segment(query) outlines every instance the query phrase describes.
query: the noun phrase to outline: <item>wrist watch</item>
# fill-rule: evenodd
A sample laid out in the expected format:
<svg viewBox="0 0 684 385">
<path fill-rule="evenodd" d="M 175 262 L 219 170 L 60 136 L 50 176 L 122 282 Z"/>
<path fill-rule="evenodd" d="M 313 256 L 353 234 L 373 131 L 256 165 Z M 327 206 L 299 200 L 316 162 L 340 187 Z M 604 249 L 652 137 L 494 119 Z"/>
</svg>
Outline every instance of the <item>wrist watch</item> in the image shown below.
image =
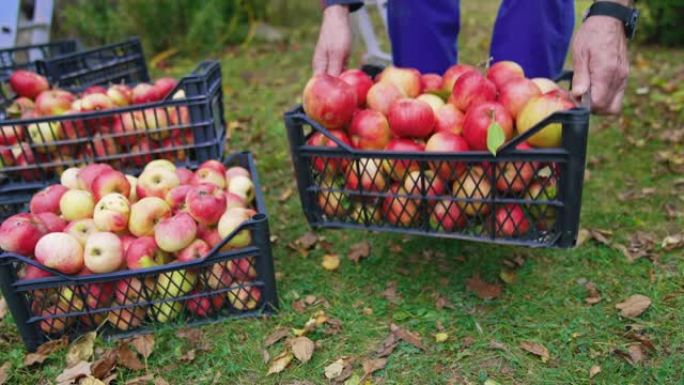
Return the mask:
<svg viewBox="0 0 684 385">
<path fill-rule="evenodd" d="M 611 1 L 597 1 L 589 8 L 585 16 L 584 20 L 592 16 L 607 16 L 615 18 L 623 22 L 627 38 L 632 39 L 635 35 L 637 24 L 639 17 L 639 11 L 635 8 L 628 7 Z"/>
</svg>

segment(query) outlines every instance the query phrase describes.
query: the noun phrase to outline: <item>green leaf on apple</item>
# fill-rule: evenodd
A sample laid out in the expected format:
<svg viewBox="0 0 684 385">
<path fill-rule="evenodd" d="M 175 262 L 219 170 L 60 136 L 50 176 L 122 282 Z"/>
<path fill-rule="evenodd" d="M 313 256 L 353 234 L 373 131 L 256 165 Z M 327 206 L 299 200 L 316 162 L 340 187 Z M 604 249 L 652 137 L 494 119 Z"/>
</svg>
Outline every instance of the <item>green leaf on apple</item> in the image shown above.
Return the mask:
<svg viewBox="0 0 684 385">
<path fill-rule="evenodd" d="M 504 144 L 505 140 L 505 134 L 502 127 L 495 121 L 488 127 L 487 138 L 487 147 L 490 152 L 495 156 L 499 147 Z"/>
</svg>

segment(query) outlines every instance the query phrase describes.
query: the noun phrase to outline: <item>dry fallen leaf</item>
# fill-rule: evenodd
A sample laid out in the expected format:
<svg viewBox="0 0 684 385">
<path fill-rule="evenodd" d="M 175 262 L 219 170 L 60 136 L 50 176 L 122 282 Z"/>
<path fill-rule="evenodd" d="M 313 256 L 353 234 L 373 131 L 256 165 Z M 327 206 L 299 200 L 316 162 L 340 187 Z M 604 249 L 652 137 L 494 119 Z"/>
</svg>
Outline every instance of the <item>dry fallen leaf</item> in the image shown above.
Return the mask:
<svg viewBox="0 0 684 385">
<path fill-rule="evenodd" d="M 8 306 L 6 300 L 3 298 L 5 297 L 0 297 L 0 320 L 4 319 L 4 318 L 8 312 Z"/>
<path fill-rule="evenodd" d="M 288 336 L 290 334 L 289 329 L 284 327 L 279 327 L 281 328 L 278 328 L 269 335 L 264 341 L 264 347 L 268 347 L 274 344 Z"/>
<path fill-rule="evenodd" d="M 684 233 L 680 233 L 675 235 L 671 235 L 664 238 L 661 244 L 661 246 L 664 250 L 669 251 L 680 248 L 684 247 Z"/>
<path fill-rule="evenodd" d="M 362 242 L 352 245 L 348 253 L 348 259 L 354 262 L 359 262 L 361 259 L 366 258 L 370 255 L 370 243 L 367 241 L 362 241 Z"/>
<path fill-rule="evenodd" d="M 110 374 L 116 363 L 117 357 L 115 350 L 109 350 L 103 354 L 100 359 L 91 364 L 91 370 L 93 376 L 99 379 L 104 379 Z"/>
<path fill-rule="evenodd" d="M 444 309 L 444 308 L 455 309 L 455 307 L 447 298 L 443 297 L 436 293 L 436 301 L 435 305 L 438 310 L 440 310 Z"/>
<path fill-rule="evenodd" d="M 640 344 L 633 344 L 628 347 L 628 352 L 630 359 L 632 365 L 636 365 L 642 361 L 643 361 L 644 357 L 644 353 L 643 352 Z"/>
<path fill-rule="evenodd" d="M 376 355 L 381 358 L 389 356 L 394 350 L 398 344 L 399 339 L 392 331 L 386 338 L 380 345 L 376 350 Z"/>
<path fill-rule="evenodd" d="M 296 240 L 295 244 L 299 245 L 302 248 L 306 250 L 310 249 L 315 246 L 318 241 L 318 237 L 315 233 L 311 232 L 307 232 Z"/>
<path fill-rule="evenodd" d="M 9 370 L 10 370 L 12 366 L 10 362 L 5 362 L 0 368 L 0 385 L 4 385 L 9 377 Z"/>
<path fill-rule="evenodd" d="M 171 384 L 162 377 L 156 377 L 154 381 L 154 385 L 169 385 Z"/>
<path fill-rule="evenodd" d="M 147 385 L 152 381 L 154 380 L 154 375 L 152 374 L 148 374 L 143 376 L 131 379 L 126 382 L 125 385 Z"/>
<path fill-rule="evenodd" d="M 291 362 L 293 358 L 293 354 L 289 351 L 285 350 L 273 359 L 266 375 L 276 374 L 282 372 Z"/>
<path fill-rule="evenodd" d="M 594 365 L 590 368 L 589 373 L 589 379 L 592 379 L 601 372 L 601 367 L 597 365 Z"/>
<path fill-rule="evenodd" d="M 335 381 L 337 383 L 343 382 L 352 375 L 352 361 L 346 357 L 342 357 L 331 364 L 324 368 L 324 374 L 327 379 Z"/>
<path fill-rule="evenodd" d="M 66 368 L 56 379 L 57 384 L 69 384 L 73 382 L 79 378 L 87 376 L 91 374 L 90 364 L 86 361 L 82 361 L 69 368 Z"/>
<path fill-rule="evenodd" d="M 378 358 L 374 359 L 368 358 L 362 362 L 362 366 L 364 371 L 364 375 L 361 381 L 369 376 L 376 371 L 381 370 L 385 368 L 387 362 L 387 358 Z"/>
<path fill-rule="evenodd" d="M 290 341 L 290 345 L 295 358 L 301 362 L 304 363 L 308 362 L 311 358 L 315 348 L 314 344 L 312 340 L 305 336 L 301 336 L 295 338 Z"/>
<path fill-rule="evenodd" d="M 118 364 L 123 366 L 131 370 L 141 370 L 145 368 L 145 366 L 140 360 L 135 352 L 129 348 L 128 342 L 121 342 L 117 348 L 117 360 Z"/>
<path fill-rule="evenodd" d="M 417 335 L 407 330 L 402 328 L 395 324 L 390 324 L 390 331 L 394 334 L 400 339 L 408 343 L 421 350 L 425 351 L 426 349 L 422 343 L 421 338 Z"/>
<path fill-rule="evenodd" d="M 487 300 L 493 299 L 498 297 L 501 295 L 502 289 L 500 285 L 496 284 L 492 284 L 482 281 L 478 272 L 473 277 L 466 280 L 466 288 L 470 291 L 474 292 L 476 296 L 482 299 Z"/>
<path fill-rule="evenodd" d="M 550 354 L 547 348 L 540 344 L 533 342 L 528 341 L 524 341 L 520 343 L 520 347 L 524 350 L 528 352 L 541 358 L 542 362 L 547 362 L 550 358 Z"/>
<path fill-rule="evenodd" d="M 515 270 L 507 269 L 502 269 L 499 274 L 499 276 L 504 283 L 508 284 L 514 284 L 517 278 L 517 274 Z"/>
<path fill-rule="evenodd" d="M 445 332 L 439 332 L 434 335 L 436 343 L 442 343 L 448 340 L 449 335 Z"/>
<path fill-rule="evenodd" d="M 381 294 L 386 300 L 393 304 L 399 304 L 401 301 L 401 297 L 398 295 L 397 290 L 397 285 L 396 281 L 388 281 L 386 285 L 386 288 Z"/>
<path fill-rule="evenodd" d="M 31 366 L 35 364 L 43 363 L 51 354 L 62 349 L 67 346 L 68 342 L 68 337 L 65 336 L 57 340 L 48 341 L 37 348 L 36 352 L 26 354 L 23 363 L 25 367 Z"/>
<path fill-rule="evenodd" d="M 279 203 L 283 203 L 285 202 L 292 196 L 294 192 L 294 188 L 290 185 L 285 188 L 281 193 L 278 198 Z"/>
<path fill-rule="evenodd" d="M 637 294 L 638 295 L 633 295 L 628 298 L 623 302 L 616 305 L 616 309 L 620 310 L 620 315 L 624 317 L 632 318 L 637 317 L 646 311 L 651 304 L 650 298 L 646 296 Z"/>
<path fill-rule="evenodd" d="M 321 265 L 323 268 L 329 271 L 334 271 L 338 269 L 340 265 L 340 260 L 338 255 L 336 254 L 327 254 L 323 256 L 323 257 Z"/>
<path fill-rule="evenodd" d="M 146 335 L 142 335 L 135 338 L 130 342 L 140 354 L 146 359 L 150 356 L 154 349 L 155 340 L 153 335 L 149 334 Z"/>
<path fill-rule="evenodd" d="M 599 303 L 601 300 L 600 292 L 598 290 L 596 286 L 593 282 L 588 282 L 584 285 L 588 293 L 587 297 L 585 298 L 585 302 L 590 305 L 594 305 Z"/>
<path fill-rule="evenodd" d="M 105 385 L 105 383 L 99 379 L 89 375 L 83 379 L 79 384 L 82 385 Z"/>
<path fill-rule="evenodd" d="M 71 367 L 82 361 L 89 361 L 93 354 L 94 350 L 94 343 L 98 333 L 91 331 L 80 337 L 70 346 L 66 356 L 67 367 Z"/>
</svg>

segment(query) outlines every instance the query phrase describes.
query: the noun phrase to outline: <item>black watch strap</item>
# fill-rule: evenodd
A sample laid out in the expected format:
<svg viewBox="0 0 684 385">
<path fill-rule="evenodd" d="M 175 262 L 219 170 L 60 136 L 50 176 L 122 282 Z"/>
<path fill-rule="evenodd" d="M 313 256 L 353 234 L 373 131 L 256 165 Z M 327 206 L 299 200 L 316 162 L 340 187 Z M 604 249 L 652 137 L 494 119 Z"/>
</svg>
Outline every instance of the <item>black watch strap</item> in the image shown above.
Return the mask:
<svg viewBox="0 0 684 385">
<path fill-rule="evenodd" d="M 640 12 L 634 8 L 627 7 L 617 3 L 608 1 L 596 1 L 589 9 L 585 19 L 591 16 L 607 16 L 615 18 L 623 22 L 625 29 L 626 36 L 630 39 L 633 38 L 636 31 L 636 26 Z"/>
</svg>

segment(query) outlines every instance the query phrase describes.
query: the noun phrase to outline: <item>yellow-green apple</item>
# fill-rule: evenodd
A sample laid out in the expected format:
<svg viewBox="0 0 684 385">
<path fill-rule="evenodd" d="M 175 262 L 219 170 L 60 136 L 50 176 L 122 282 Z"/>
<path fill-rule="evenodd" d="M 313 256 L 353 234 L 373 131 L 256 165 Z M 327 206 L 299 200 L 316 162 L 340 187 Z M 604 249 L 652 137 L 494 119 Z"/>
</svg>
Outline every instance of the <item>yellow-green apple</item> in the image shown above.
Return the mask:
<svg viewBox="0 0 684 385">
<path fill-rule="evenodd" d="M 129 218 L 129 231 L 135 236 L 139 237 L 153 235 L 155 226 L 162 220 L 171 216 L 171 208 L 163 199 L 155 197 L 146 197 L 131 205 L 131 210 Z"/>
<path fill-rule="evenodd" d="M 115 108 L 116 106 L 113 102 L 105 93 L 99 92 L 95 92 L 82 96 L 80 106 L 79 112 L 90 112 L 103 110 Z"/>
<path fill-rule="evenodd" d="M 62 232 L 65 228 L 67 226 L 68 222 L 59 216 L 54 213 L 50 212 L 42 212 L 44 213 L 34 214 L 35 217 L 42 222 L 48 232 Z"/>
<path fill-rule="evenodd" d="M 169 77 L 163 77 L 156 80 L 153 87 L 157 88 L 157 93 L 161 96 L 161 100 L 162 99 L 166 98 L 171 92 L 177 86 L 178 82 L 176 79 Z"/>
<path fill-rule="evenodd" d="M 443 80 L 442 76 L 438 74 L 433 73 L 421 74 L 421 84 L 422 92 L 427 93 L 437 93 L 442 90 Z"/>
<path fill-rule="evenodd" d="M 237 287 L 233 288 L 227 292 L 227 297 L 229 302 L 234 309 L 242 311 L 245 310 L 252 310 L 257 307 L 261 300 L 261 288 L 257 286 L 246 286 L 242 287 Z"/>
<path fill-rule="evenodd" d="M 331 155 L 329 158 L 319 157 L 313 157 L 312 160 L 313 166 L 316 171 L 328 175 L 333 175 L 344 170 L 349 162 L 348 159 L 336 157 L 335 155 Z M 336 148 L 338 147 L 337 143 L 320 132 L 315 132 L 306 143 L 311 146 Z M 351 143 L 347 135 L 341 131 L 331 131 L 330 133 L 343 143 L 351 147 Z"/>
<path fill-rule="evenodd" d="M 125 176 L 130 186 L 130 192 L 128 196 L 129 201 L 130 203 L 134 203 L 138 201 L 137 190 L 137 188 L 138 178 L 134 176 L 126 174 Z"/>
<path fill-rule="evenodd" d="M 498 102 L 504 106 L 510 114 L 513 119 L 517 117 L 519 113 L 528 101 L 533 98 L 542 94 L 536 84 L 530 80 L 525 78 L 515 78 L 510 80 L 501 87 L 499 89 Z"/>
<path fill-rule="evenodd" d="M 126 264 L 129 269 L 141 269 L 164 264 L 169 258 L 167 254 L 157 246 L 155 239 L 150 236 L 143 236 L 132 241 L 126 251 L 125 257 L 126 259 Z"/>
<path fill-rule="evenodd" d="M 467 112 L 465 116 L 463 132 L 463 136 L 471 150 L 479 150 L 484 151 L 488 149 L 487 144 L 487 138 L 490 127 L 495 123 L 499 125 L 503 131 L 506 141 L 510 139 L 513 135 L 513 120 L 508 112 L 501 104 L 494 102 L 485 102 L 476 105 Z"/>
<path fill-rule="evenodd" d="M 49 84 L 46 78 L 34 72 L 26 70 L 14 70 L 8 80 L 10 86 L 17 95 L 31 99 L 35 99 L 40 94 L 49 89 Z"/>
<path fill-rule="evenodd" d="M 155 303 L 149 308 L 148 312 L 153 319 L 160 323 L 166 323 L 173 320 L 179 316 L 183 309 L 183 305 L 182 302 L 176 301 L 168 302 Z"/>
<path fill-rule="evenodd" d="M 427 103 L 434 110 L 432 111 L 436 113 L 439 107 L 443 106 L 446 103 L 438 96 L 433 94 L 427 93 L 419 95 L 416 99 Z"/>
<path fill-rule="evenodd" d="M 210 225 L 217 224 L 222 215 L 226 210 L 226 197 L 224 191 L 211 184 L 199 184 L 192 187 L 187 194 L 185 201 L 185 206 L 188 212 L 199 224 Z M 231 185 L 236 185 L 243 182 L 238 179 L 246 177 L 238 176 L 231 179 Z M 235 195 L 243 196 L 234 192 L 230 192 Z"/>
<path fill-rule="evenodd" d="M 84 253 L 83 248 L 77 239 L 67 233 L 49 233 L 40 238 L 38 242 L 35 246 L 35 253 L 36 260 L 45 266 L 56 270 L 66 274 L 74 274 L 79 272 L 84 266 Z"/>
<path fill-rule="evenodd" d="M 194 272 L 187 270 L 181 269 L 179 270 L 173 270 L 160 274 L 155 285 L 155 292 L 162 298 L 173 298 L 185 295 L 192 290 L 197 282 L 197 276 Z"/>
<path fill-rule="evenodd" d="M 198 169 L 209 168 L 213 169 L 219 173 L 223 175 L 225 175 L 227 170 L 225 166 L 220 161 L 214 160 L 208 160 L 204 162 L 198 167 Z"/>
<path fill-rule="evenodd" d="M 145 109 L 143 112 L 145 124 L 144 128 L 151 139 L 156 140 L 161 140 L 169 137 L 170 133 L 168 129 L 169 124 L 168 120 L 169 120 L 168 112 L 162 108 L 158 108 L 154 109 Z"/>
<path fill-rule="evenodd" d="M 547 78 L 534 78 L 530 80 L 536 84 L 542 94 L 545 94 L 552 91 L 556 90 L 560 88 L 558 84 L 552 80 Z"/>
<path fill-rule="evenodd" d="M 516 127 L 519 133 L 521 134 L 527 131 L 555 112 L 561 111 L 573 108 L 574 104 L 570 101 L 558 96 L 549 94 L 536 97 L 528 101 L 519 114 L 516 120 Z M 548 148 L 553 147 L 557 147 L 561 144 L 562 134 L 562 123 L 551 123 L 528 139 L 528 143 L 536 147 L 543 147 Z"/>
<path fill-rule="evenodd" d="M 112 132 L 115 136 L 115 140 L 121 145 L 134 145 L 143 137 L 141 134 L 145 129 L 146 125 L 145 121 L 145 117 L 142 111 L 133 111 L 129 112 L 121 113 L 120 119 L 114 121 L 112 128 Z"/>
<path fill-rule="evenodd" d="M 535 172 L 535 166 L 533 162 L 512 161 L 496 162 L 496 189 L 503 192 L 511 192 L 518 193 L 523 192 L 527 188 L 534 176 Z M 521 150 L 528 150 L 532 148 L 526 143 L 524 142 L 516 146 L 516 149 Z"/>
<path fill-rule="evenodd" d="M 447 132 L 458 135 L 462 134 L 465 115 L 452 104 L 446 104 L 438 108 L 435 113 L 435 132 Z"/>
<path fill-rule="evenodd" d="M 181 185 L 187 185 L 191 183 L 193 178 L 194 174 L 191 170 L 188 169 L 183 167 L 178 167 L 175 172 L 179 179 Z"/>
<path fill-rule="evenodd" d="M 33 254 L 36 245 L 43 235 L 47 233 L 47 227 L 36 217 L 27 213 L 20 213 L 7 218 L 0 226 L 0 247 L 3 251 L 25 255 Z"/>
<path fill-rule="evenodd" d="M 456 64 L 447 69 L 443 75 L 442 91 L 447 94 L 451 94 L 454 87 L 454 85 L 460 76 L 468 72 L 478 72 L 476 68 L 470 65 L 464 64 Z"/>
<path fill-rule="evenodd" d="M 155 159 L 147 164 L 144 169 L 145 170 L 146 170 L 159 167 L 165 168 L 171 171 L 175 172 L 176 168 L 175 164 L 168 160 L 164 159 Z"/>
<path fill-rule="evenodd" d="M 180 181 L 175 172 L 165 168 L 159 167 L 145 170 L 143 172 L 138 178 L 138 182 L 136 188 L 138 198 L 155 197 L 164 199 L 167 193 L 173 188 L 180 185 Z M 223 179 L 222 174 L 220 179 Z"/>
<path fill-rule="evenodd" d="M 366 223 L 370 224 L 377 225 L 382 223 L 382 214 L 380 209 L 375 207 L 375 205 L 368 205 L 361 203 L 357 203 L 359 204 L 354 205 L 351 211 L 350 216 L 356 223 Z"/>
<path fill-rule="evenodd" d="M 64 186 L 69 189 L 80 189 L 81 187 L 79 182 L 78 175 L 81 169 L 77 167 L 70 167 L 63 172 L 60 177 L 60 183 Z"/>
<path fill-rule="evenodd" d="M 207 226 L 199 224 L 197 232 L 197 238 L 203 240 L 212 248 L 221 242 L 223 240 L 219 234 L 217 226 Z"/>
<path fill-rule="evenodd" d="M 88 191 L 82 190 L 67 190 L 62 196 L 59 204 L 61 213 L 64 219 L 70 221 L 92 217 L 95 204 L 92 194 Z"/>
<path fill-rule="evenodd" d="M 466 152 L 469 151 L 469 146 L 463 137 L 446 131 L 438 131 L 430 137 L 425 147 L 425 152 L 456 153 Z M 429 164 L 431 169 L 437 173 L 441 178 L 448 181 L 454 179 L 463 173 L 466 168 L 466 164 L 462 162 L 436 161 L 431 161 Z"/>
<path fill-rule="evenodd" d="M 438 230 L 442 230 L 447 232 L 451 232 L 457 229 L 463 228 L 466 224 L 466 216 L 462 211 L 457 202 L 449 199 L 444 199 L 437 202 L 432 211 L 430 217 L 430 223 L 432 227 Z"/>
<path fill-rule="evenodd" d="M 446 184 L 442 179 L 431 170 L 425 170 L 423 171 L 418 170 L 408 173 L 402 186 L 404 191 L 411 195 L 417 195 L 435 198 L 444 194 L 446 190 Z M 429 203 L 434 203 L 434 201 L 430 201 Z"/>
<path fill-rule="evenodd" d="M 107 273 L 118 270 L 122 266 L 124 259 L 123 246 L 120 238 L 115 234 L 111 232 L 98 232 L 93 234 L 87 239 L 84 252 L 84 262 L 86 267 L 94 273 Z"/>
<path fill-rule="evenodd" d="M 482 167 L 477 166 L 473 166 L 455 181 L 452 188 L 452 193 L 457 197 L 462 199 L 457 203 L 468 216 L 484 215 L 489 212 L 491 205 L 488 201 L 491 197 L 492 187 Z"/>
<path fill-rule="evenodd" d="M 247 257 L 228 261 L 227 266 L 229 272 L 232 278 L 237 281 L 254 280 L 257 278 L 257 272 L 254 266 L 255 262 L 254 257 Z"/>
<path fill-rule="evenodd" d="M 249 177 L 239 175 L 231 178 L 230 182 L 227 187 L 228 193 L 234 194 L 239 196 L 245 199 L 245 201 L 249 203 L 253 201 L 255 197 L 256 191 L 255 185 Z"/>
<path fill-rule="evenodd" d="M 27 126 L 27 130 L 32 142 L 36 145 L 35 149 L 39 152 L 44 153 L 57 148 L 54 142 L 59 141 L 63 136 L 62 125 L 57 122 L 41 122 L 39 123 L 34 123 Z"/>
<path fill-rule="evenodd" d="M 105 196 L 112 193 L 117 193 L 126 197 L 130 196 L 131 186 L 127 178 L 121 171 L 113 170 L 106 170 L 94 179 L 91 185 L 91 191 L 96 202 L 99 201 Z"/>
<path fill-rule="evenodd" d="M 222 294 L 206 295 L 200 295 L 202 291 L 194 291 L 189 294 L 198 296 L 188 299 L 185 304 L 188 310 L 198 317 L 205 318 L 210 316 L 217 311 L 219 311 L 224 305 L 225 298 Z"/>
<path fill-rule="evenodd" d="M 130 212 L 130 204 L 127 198 L 123 195 L 119 193 L 109 193 L 99 200 L 95 207 L 93 215 L 93 219 L 97 227 L 100 231 L 119 232 L 127 229 Z"/>
<path fill-rule="evenodd" d="M 114 104 L 118 107 L 123 107 L 131 104 L 132 100 L 132 93 L 131 89 L 127 86 L 123 84 L 115 84 L 110 86 L 106 91 L 106 94 Z"/>
<path fill-rule="evenodd" d="M 499 61 L 499 62 L 492 64 L 488 69 L 486 74 L 488 79 L 493 82 L 496 87 L 500 89 L 508 82 L 513 79 L 524 78 L 525 76 L 523 68 L 518 64 L 512 61 Z"/>
<path fill-rule="evenodd" d="M 351 163 L 347 170 L 345 187 L 350 190 L 360 190 L 366 192 L 372 191 L 377 192 L 384 191 L 388 183 L 387 179 L 383 173 L 381 161 L 373 158 L 362 158 Z"/>
<path fill-rule="evenodd" d="M 410 137 L 411 138 L 425 138 L 433 132 L 435 123 L 434 113 L 430 105 L 425 102 L 416 99 L 402 98 L 392 103 L 388 113 L 388 120 L 391 132 L 394 136 L 402 138 Z"/>
<path fill-rule="evenodd" d="M 406 96 L 400 89 L 390 82 L 377 82 L 369 89 L 366 100 L 368 108 L 379 112 L 386 116 L 388 113 L 390 106 L 393 102 Z"/>
<path fill-rule="evenodd" d="M 46 212 L 50 212 L 56 214 L 60 214 L 60 200 L 62 196 L 68 189 L 60 184 L 57 184 L 49 186 L 35 194 L 31 199 L 29 207 L 32 214 L 37 214 Z"/>
<path fill-rule="evenodd" d="M 347 207 L 347 200 L 344 194 L 339 191 L 335 191 L 323 190 L 318 193 L 318 205 L 327 216 L 334 217 L 343 216 L 346 211 Z"/>
<path fill-rule="evenodd" d="M 127 278 L 116 281 L 114 288 L 114 295 L 118 304 L 134 304 L 140 302 L 145 299 L 151 298 L 154 293 L 155 286 L 155 282 L 154 278 L 148 276 L 143 279 L 137 278 L 138 277 Z"/>
<path fill-rule="evenodd" d="M 15 166 L 20 166 L 25 169 L 18 172 L 25 181 L 35 181 L 41 178 L 41 173 L 36 165 L 36 158 L 32 149 L 28 143 L 23 142 L 11 147 L 11 155 L 8 156 L 14 161 L 11 163 Z M 6 156 L 3 153 L 3 160 Z"/>
<path fill-rule="evenodd" d="M 9 118 L 20 118 L 24 114 L 35 109 L 35 105 L 34 101 L 26 97 L 18 97 L 6 108 L 5 112 Z M 8 138 L 0 138 L 0 144 L 14 144 L 22 139 L 17 140 L 16 136 L 8 139 L 16 139 L 13 141 L 7 141 Z M 5 126 L 5 128 L 11 128 L 11 126 Z M 16 135 L 16 133 L 12 133 L 12 135 Z"/>
<path fill-rule="evenodd" d="M 497 91 L 495 85 L 489 80 L 476 71 L 471 71 L 465 73 L 460 76 L 454 85 L 452 94 L 449 98 L 448 102 L 464 112 L 468 112 L 471 107 L 481 103 L 495 100 Z"/>
<path fill-rule="evenodd" d="M 60 115 L 69 110 L 75 99 L 74 95 L 67 91 L 56 89 L 52 89 L 40 93 L 36 99 L 36 111 L 43 116 L 49 116 Z"/>
<path fill-rule="evenodd" d="M 249 220 L 250 216 L 246 209 L 238 208 L 232 208 L 227 210 L 221 217 L 218 224 L 218 231 L 221 238 L 227 238 L 245 222 Z M 248 246 L 251 242 L 251 234 L 249 230 L 243 230 L 233 235 L 232 238 L 225 245 L 226 247 L 239 248 Z"/>
<path fill-rule="evenodd" d="M 386 146 L 390 139 L 391 135 L 389 124 L 386 118 L 381 112 L 369 109 L 364 110 L 358 110 L 354 115 L 348 130 L 349 138 L 356 149 L 357 148 L 367 150 L 382 150 Z"/>
<path fill-rule="evenodd" d="M 122 331 L 129 331 L 138 328 L 142 323 L 146 315 L 146 311 L 144 307 L 133 307 L 131 308 L 120 308 L 109 311 L 107 315 L 108 322 L 116 329 Z"/>
<path fill-rule="evenodd" d="M 156 225 L 154 232 L 155 240 L 160 249 L 172 253 L 178 252 L 189 245 L 196 237 L 197 229 L 197 225 L 192 216 L 184 212 L 180 212 L 171 217 L 163 219 Z"/>
<path fill-rule="evenodd" d="M 205 183 L 212 184 L 221 189 L 226 189 L 226 184 L 225 175 L 212 168 L 202 168 L 195 171 L 191 184 L 196 185 Z"/>
<path fill-rule="evenodd" d="M 63 231 L 69 234 L 77 240 L 84 247 L 88 237 L 92 234 L 98 231 L 97 227 L 93 219 L 87 218 L 69 222 Z"/>
<path fill-rule="evenodd" d="M 90 164 L 80 170 L 78 174 L 79 185 L 80 189 L 91 191 L 92 184 L 95 179 L 100 175 L 109 170 L 114 170 L 109 164 L 95 163 L 94 164 Z"/>
<path fill-rule="evenodd" d="M 383 168 L 386 174 L 390 176 L 393 180 L 402 181 L 408 170 L 419 170 L 419 163 L 407 155 L 407 159 L 395 159 L 383 161 Z M 397 152 L 416 153 L 424 152 L 426 146 L 408 139 L 392 139 L 385 148 L 385 151 Z"/>
<path fill-rule="evenodd" d="M 302 98 L 304 110 L 309 117 L 323 126 L 332 130 L 343 128 L 351 119 L 354 112 L 357 106 L 356 93 L 355 89 L 343 80 L 326 74 L 319 74 L 312 77 L 307 83 L 304 89 Z"/>
<path fill-rule="evenodd" d="M 497 209 L 495 217 L 496 223 L 496 232 L 497 236 L 510 237 L 519 237 L 524 235 L 529 231 L 530 223 L 526 216 L 525 212 L 519 204 L 507 204 Z"/>
<path fill-rule="evenodd" d="M 550 202 L 557 198 L 557 188 L 556 183 L 552 180 L 543 181 L 532 183 L 526 190 L 524 198 L 531 201 L 546 202 Z M 556 207 L 549 204 L 529 204 L 529 212 L 532 219 L 536 226 L 540 230 L 547 230 L 552 226 L 556 216 Z"/>
<path fill-rule="evenodd" d="M 360 70 L 356 69 L 350 69 L 343 72 L 339 77 L 342 80 L 351 86 L 354 90 L 356 94 L 357 105 L 360 107 L 364 106 L 366 102 L 366 96 L 373 83 L 372 79 L 367 74 Z"/>
<path fill-rule="evenodd" d="M 397 226 L 410 226 L 417 217 L 418 207 L 416 200 L 406 197 L 407 194 L 399 184 L 391 186 L 388 196 L 383 200 L 382 207 L 382 211 L 387 221 L 391 224 Z"/>
<path fill-rule="evenodd" d="M 152 85 L 148 83 L 138 83 L 132 90 L 132 104 L 140 104 L 152 102 L 160 100 L 163 98 L 159 93 L 157 88 Z"/>
<path fill-rule="evenodd" d="M 393 84 L 402 91 L 403 94 L 410 98 L 414 98 L 420 95 L 422 88 L 420 72 L 412 68 L 402 68 L 391 66 L 389 66 L 382 71 L 378 76 L 378 82 L 389 82 Z"/>
<path fill-rule="evenodd" d="M 39 326 L 42 332 L 46 334 L 58 334 L 64 332 L 67 327 L 73 322 L 73 318 L 64 316 L 65 312 L 59 304 L 57 305 L 52 305 L 45 308 L 40 314 L 43 319 L 40 321 Z"/>
<path fill-rule="evenodd" d="M 165 197 L 165 200 L 169 205 L 174 213 L 187 210 L 186 203 L 186 197 L 190 191 L 194 186 L 186 184 L 182 184 L 175 187 L 168 192 Z"/>
<path fill-rule="evenodd" d="M 202 272 L 203 277 L 202 281 L 207 283 L 208 287 L 214 290 L 216 290 L 229 287 L 233 282 L 232 276 L 230 274 L 227 267 L 227 262 L 219 262 L 214 264 L 209 268 L 204 269 L 203 274 Z"/>
<path fill-rule="evenodd" d="M 16 144 L 24 139 L 24 131 L 22 126 L 14 125 L 4 125 L 0 127 L 0 145 L 7 146 Z"/>
<path fill-rule="evenodd" d="M 180 251 L 178 252 L 176 260 L 178 262 L 190 262 L 203 259 L 209 254 L 211 248 L 206 242 L 201 239 L 195 239 L 192 243 Z"/>
</svg>

